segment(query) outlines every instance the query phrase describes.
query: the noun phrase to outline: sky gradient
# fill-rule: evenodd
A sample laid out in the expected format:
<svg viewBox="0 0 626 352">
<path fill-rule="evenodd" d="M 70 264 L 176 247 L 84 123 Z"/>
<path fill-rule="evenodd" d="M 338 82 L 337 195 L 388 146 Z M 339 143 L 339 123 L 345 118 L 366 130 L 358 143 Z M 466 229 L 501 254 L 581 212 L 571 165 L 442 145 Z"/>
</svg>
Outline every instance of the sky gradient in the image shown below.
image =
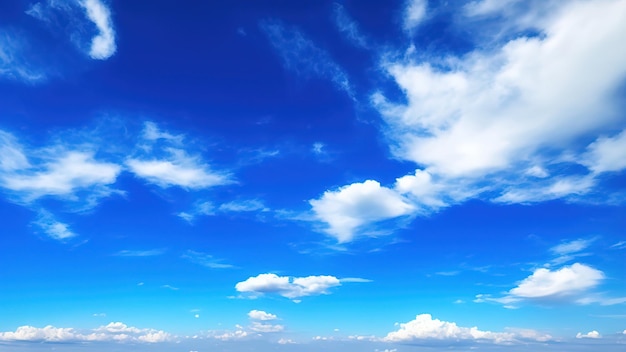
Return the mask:
<svg viewBox="0 0 626 352">
<path fill-rule="evenodd" d="M 361 351 L 384 352 L 456 350 L 501 351 L 622 351 L 626 344 L 626 71 L 626 0 L 392 1 L 152 1 L 148 3 L 115 0 L 15 1 L 0 4 L 0 351 Z"/>
</svg>

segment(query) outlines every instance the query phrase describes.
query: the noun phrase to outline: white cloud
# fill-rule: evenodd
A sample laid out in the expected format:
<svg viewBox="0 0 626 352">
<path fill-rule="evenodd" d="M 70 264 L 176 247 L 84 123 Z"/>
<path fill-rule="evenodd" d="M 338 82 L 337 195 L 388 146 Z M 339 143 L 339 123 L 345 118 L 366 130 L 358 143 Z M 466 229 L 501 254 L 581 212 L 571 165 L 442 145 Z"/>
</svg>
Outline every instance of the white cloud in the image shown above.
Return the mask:
<svg viewBox="0 0 626 352">
<path fill-rule="evenodd" d="M 284 330 L 284 326 L 282 325 L 278 325 L 266 324 L 255 321 L 254 321 L 250 327 L 250 330 L 257 332 L 269 333 L 280 332 Z"/>
<path fill-rule="evenodd" d="M 0 183 L 2 187 L 12 192 L 25 202 L 29 202 L 44 196 L 56 196 L 68 199 L 78 199 L 76 193 L 80 191 L 89 191 L 90 196 L 86 197 L 88 202 L 95 201 L 89 197 L 99 198 L 109 196 L 113 191 L 108 186 L 114 183 L 121 170 L 120 166 L 113 163 L 95 160 L 95 151 L 68 151 L 58 147 L 33 152 L 37 157 L 36 163 L 31 163 L 25 151 L 18 145 L 9 140 L 5 139 L 0 147 L 0 157 L 8 159 L 1 165 L 0 174 Z"/>
<path fill-rule="evenodd" d="M 191 250 L 187 250 L 180 258 L 186 259 L 194 263 L 213 269 L 227 269 L 234 268 L 234 266 L 230 264 L 223 263 L 222 260 L 214 258 L 213 256 L 208 254 L 196 251 Z"/>
<path fill-rule="evenodd" d="M 217 334 L 213 335 L 213 338 L 224 341 L 238 340 L 246 338 L 249 335 L 247 331 L 243 330 L 243 327 L 239 326 L 237 326 L 237 330 L 228 332 L 224 332 L 220 334 Z"/>
<path fill-rule="evenodd" d="M 111 322 L 110 324 L 91 330 L 82 331 L 72 328 L 58 328 L 51 326 L 47 326 L 43 328 L 38 328 L 31 326 L 22 326 L 17 328 L 15 332 L 0 332 L 0 341 L 27 341 L 50 342 L 77 342 L 100 341 L 125 342 L 141 342 L 152 343 L 168 341 L 172 339 L 173 335 L 160 330 L 150 329 L 141 329 L 134 327 L 130 327 L 120 322 Z"/>
<path fill-rule="evenodd" d="M 327 224 L 326 232 L 337 239 L 339 243 L 349 242 L 353 239 L 357 230 L 365 225 L 410 214 L 414 211 L 414 206 L 392 189 L 381 187 L 377 181 L 368 180 L 362 183 L 354 183 L 334 191 L 327 191 L 318 199 L 309 201 L 317 219 Z"/>
<path fill-rule="evenodd" d="M 268 273 L 266 274 L 260 274 L 255 277 L 251 277 L 244 281 L 240 282 L 235 285 L 235 289 L 239 292 L 255 295 L 269 293 L 277 294 L 287 298 L 294 299 L 302 297 L 314 295 L 329 294 L 329 289 L 341 285 L 340 280 L 333 276 L 322 275 L 318 276 L 298 277 L 279 276 L 275 274 Z"/>
<path fill-rule="evenodd" d="M 588 146 L 587 151 L 583 156 L 583 161 L 582 163 L 595 173 L 618 171 L 626 169 L 626 130 L 623 130 L 621 133 L 613 137 L 601 137 L 599 138 Z"/>
<path fill-rule="evenodd" d="M 224 203 L 219 206 L 219 210 L 225 212 L 249 212 L 260 211 L 265 212 L 270 210 L 261 201 L 254 199 L 249 200 L 235 201 Z"/>
<path fill-rule="evenodd" d="M 588 290 L 597 286 L 605 277 L 603 272 L 583 264 L 576 263 L 570 266 L 566 266 L 554 271 L 544 268 L 537 269 L 528 277 L 520 282 L 517 287 L 513 288 L 508 292 L 514 297 L 535 299 L 568 296 Z"/>
<path fill-rule="evenodd" d="M 88 19 L 94 23 L 100 33 L 92 38 L 89 54 L 91 58 L 96 59 L 103 60 L 108 58 L 114 54 L 116 50 L 115 37 L 115 33 L 111 18 L 110 10 L 99 0 L 81 0 L 80 4 L 84 9 Z"/>
<path fill-rule="evenodd" d="M 368 41 L 366 37 L 361 34 L 358 24 L 352 19 L 341 4 L 335 3 L 333 5 L 333 16 L 334 22 L 339 32 L 343 34 L 350 43 L 357 47 L 362 48 L 368 48 Z"/>
<path fill-rule="evenodd" d="M 558 255 L 564 255 L 573 254 L 581 251 L 589 247 L 594 240 L 595 239 L 579 239 L 565 242 L 551 248 L 550 251 Z"/>
<path fill-rule="evenodd" d="M 277 316 L 273 314 L 262 311 L 256 310 L 252 310 L 248 313 L 248 317 L 253 320 L 267 321 L 272 320 L 276 320 Z"/>
<path fill-rule="evenodd" d="M 549 2 L 550 10 L 540 16 L 529 6 L 515 6 L 515 17 L 524 18 L 516 28 L 521 29 L 533 28 L 542 35 L 529 37 L 518 31 L 511 40 L 477 48 L 461 57 L 438 57 L 425 55 L 386 61 L 384 67 L 404 93 L 407 103 L 391 104 L 380 92 L 372 95 L 372 103 L 380 111 L 388 125 L 387 133 L 393 154 L 398 158 L 414 162 L 436 182 L 426 182 L 421 192 L 428 205 L 451 205 L 467 199 L 464 195 L 492 199 L 505 203 L 535 202 L 561 198 L 582 199 L 598 186 L 597 173 L 624 169 L 621 147 L 626 140 L 625 132 L 609 138 L 600 136 L 623 126 L 624 120 L 615 101 L 616 91 L 626 79 L 626 49 L 621 43 L 626 27 L 626 0 L 611 1 Z M 472 4 L 474 13 L 488 13 L 500 11 L 506 7 L 499 2 L 483 1 Z M 565 174 L 564 165 L 589 168 L 573 174 Z M 462 196 L 450 197 L 450 192 L 459 192 Z M 587 148 L 580 141 L 591 141 Z M 412 200 L 420 205 L 420 196 Z M 589 67 L 599 68 L 591 73 Z"/>
<path fill-rule="evenodd" d="M 115 256 L 128 257 L 142 257 L 157 256 L 161 255 L 165 253 L 165 249 L 152 249 L 150 250 L 120 250 L 119 252 L 115 253 Z"/>
<path fill-rule="evenodd" d="M 403 26 L 406 31 L 412 31 L 421 24 L 424 20 L 427 14 L 427 10 L 428 0 L 408 0 L 406 5 L 403 22 Z"/>
<path fill-rule="evenodd" d="M 307 38 L 298 30 L 294 28 L 288 28 L 279 21 L 263 21 L 260 26 L 283 61 L 284 66 L 302 76 L 307 77 L 321 78 L 330 80 L 336 87 L 336 88 L 345 92 L 351 97 L 354 95 L 353 90 L 348 76 L 344 69 L 336 63 L 326 51 L 318 47 L 314 42 Z"/>
<path fill-rule="evenodd" d="M 166 151 L 170 156 L 164 160 L 154 159 L 150 160 L 131 158 L 126 161 L 129 170 L 139 177 L 162 188 L 177 186 L 190 189 L 201 189 L 231 183 L 229 179 L 228 175 L 212 171 L 209 165 L 205 163 L 198 157 L 189 156 L 184 150 L 173 148 L 167 148 Z"/>
<path fill-rule="evenodd" d="M 469 328 L 457 326 L 455 322 L 449 322 L 433 319 L 430 314 L 420 314 L 413 320 L 407 323 L 400 324 L 400 329 L 389 333 L 383 340 L 390 342 L 408 342 L 428 339 L 445 340 L 451 339 L 454 340 L 491 340 L 497 343 L 513 341 L 515 337 L 514 334 L 504 332 L 498 333 L 487 331 L 482 331 L 475 327 Z"/>
<path fill-rule="evenodd" d="M 41 210 L 38 219 L 33 222 L 34 225 L 38 227 L 49 237 L 55 240 L 63 242 L 78 235 L 71 231 L 68 225 L 59 221 L 50 213 L 44 210 Z"/>
<path fill-rule="evenodd" d="M 23 50 L 22 45 L 24 42 L 24 38 L 22 38 L 16 33 L 6 31 L 0 28 L 0 78 L 16 79 L 31 83 L 35 83 L 45 79 L 45 74 L 34 69 L 30 66 L 23 56 L 22 52 Z"/>
<path fill-rule="evenodd" d="M 598 331 L 593 330 L 585 334 L 580 333 L 580 332 L 576 334 L 576 338 L 580 339 L 583 338 L 597 339 L 602 337 Z"/>
</svg>

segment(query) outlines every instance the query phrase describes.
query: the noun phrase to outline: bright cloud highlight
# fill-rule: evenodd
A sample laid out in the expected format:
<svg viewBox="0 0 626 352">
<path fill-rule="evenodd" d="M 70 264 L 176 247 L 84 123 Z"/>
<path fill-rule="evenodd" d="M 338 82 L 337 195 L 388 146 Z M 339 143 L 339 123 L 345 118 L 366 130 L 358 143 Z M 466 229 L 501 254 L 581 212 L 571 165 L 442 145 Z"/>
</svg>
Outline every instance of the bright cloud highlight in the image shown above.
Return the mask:
<svg viewBox="0 0 626 352">
<path fill-rule="evenodd" d="M 235 285 L 235 289 L 239 292 L 255 295 L 264 294 L 277 294 L 290 299 L 296 299 L 302 297 L 314 295 L 329 294 L 329 289 L 341 285 L 341 281 L 335 277 L 326 275 L 302 277 L 297 277 L 279 276 L 275 274 L 267 273 L 269 274 L 261 274 L 255 277 L 251 277 L 244 281 L 240 282 Z"/>
</svg>

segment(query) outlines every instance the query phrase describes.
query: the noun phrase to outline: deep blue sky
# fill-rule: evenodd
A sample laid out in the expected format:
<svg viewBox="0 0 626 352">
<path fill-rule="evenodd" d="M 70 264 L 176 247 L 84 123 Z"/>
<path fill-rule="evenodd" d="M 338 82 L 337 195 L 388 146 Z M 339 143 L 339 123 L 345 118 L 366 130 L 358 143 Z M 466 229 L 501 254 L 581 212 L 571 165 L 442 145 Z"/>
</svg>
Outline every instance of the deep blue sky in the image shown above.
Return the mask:
<svg viewBox="0 0 626 352">
<path fill-rule="evenodd" d="M 249 350 L 412 351 L 463 348 L 483 350 L 525 350 L 618 351 L 626 341 L 626 181 L 626 46 L 626 0 L 440 2 L 421 0 L 385 2 L 339 1 L 164 1 L 46 0 L 0 2 L 0 350 L 187 351 Z"/>
</svg>

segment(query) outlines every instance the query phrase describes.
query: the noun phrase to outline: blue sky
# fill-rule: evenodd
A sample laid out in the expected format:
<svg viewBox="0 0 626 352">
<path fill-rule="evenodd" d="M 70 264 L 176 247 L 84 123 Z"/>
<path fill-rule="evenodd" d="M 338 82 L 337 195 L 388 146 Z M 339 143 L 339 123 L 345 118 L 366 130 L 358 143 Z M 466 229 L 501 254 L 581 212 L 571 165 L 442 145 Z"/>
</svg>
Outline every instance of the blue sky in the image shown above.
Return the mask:
<svg viewBox="0 0 626 352">
<path fill-rule="evenodd" d="M 530 0 L 447 2 L 419 0 L 386 2 L 326 1 L 133 2 L 114 0 L 20 1 L 0 2 L 0 278 L 0 351 L 38 351 L 53 349 L 91 351 L 432 351 L 448 349 L 494 351 L 621 351 L 626 343 L 626 115 L 626 45 L 626 0 Z"/>
</svg>

